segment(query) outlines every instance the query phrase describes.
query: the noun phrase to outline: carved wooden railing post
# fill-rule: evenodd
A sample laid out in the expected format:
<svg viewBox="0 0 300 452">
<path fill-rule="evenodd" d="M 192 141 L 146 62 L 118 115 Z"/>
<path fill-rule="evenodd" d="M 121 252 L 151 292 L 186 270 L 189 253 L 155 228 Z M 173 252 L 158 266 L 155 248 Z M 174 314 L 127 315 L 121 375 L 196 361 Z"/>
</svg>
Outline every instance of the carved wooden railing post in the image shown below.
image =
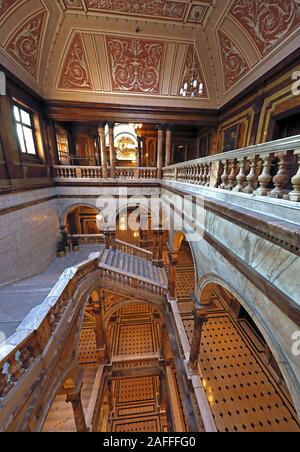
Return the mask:
<svg viewBox="0 0 300 452">
<path fill-rule="evenodd" d="M 296 174 L 291 180 L 293 186 L 293 190 L 289 195 L 291 201 L 300 202 L 300 148 L 293 153 L 298 156 L 298 170 Z"/>
</svg>

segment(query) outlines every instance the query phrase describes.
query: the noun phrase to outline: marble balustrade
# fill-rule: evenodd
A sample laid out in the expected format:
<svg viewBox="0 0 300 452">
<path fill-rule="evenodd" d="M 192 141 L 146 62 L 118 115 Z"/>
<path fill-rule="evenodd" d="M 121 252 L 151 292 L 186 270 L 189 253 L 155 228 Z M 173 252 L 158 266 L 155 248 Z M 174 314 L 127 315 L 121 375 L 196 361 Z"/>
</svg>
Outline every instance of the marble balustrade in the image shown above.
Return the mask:
<svg viewBox="0 0 300 452">
<path fill-rule="evenodd" d="M 54 166 L 54 177 L 56 180 L 69 179 L 102 179 L 102 167 L 86 166 Z M 115 175 L 114 179 L 119 180 L 134 180 L 138 179 L 147 180 L 156 180 L 158 176 L 157 174 L 158 172 L 157 168 L 139 167 L 115 167 Z"/>
<path fill-rule="evenodd" d="M 300 135 L 295 137 L 283 139 L 211 156 L 166 167 L 163 171 L 163 179 L 207 187 L 259 196 L 267 196 L 279 199 L 284 199 L 300 203 Z"/>
</svg>

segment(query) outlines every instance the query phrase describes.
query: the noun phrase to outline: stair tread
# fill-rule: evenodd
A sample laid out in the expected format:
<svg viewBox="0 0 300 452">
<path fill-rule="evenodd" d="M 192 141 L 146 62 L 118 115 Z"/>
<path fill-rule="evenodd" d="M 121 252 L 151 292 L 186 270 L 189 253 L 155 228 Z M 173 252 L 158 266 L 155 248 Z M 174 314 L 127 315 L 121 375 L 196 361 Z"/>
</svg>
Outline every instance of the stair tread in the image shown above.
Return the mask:
<svg viewBox="0 0 300 452">
<path fill-rule="evenodd" d="M 151 262 L 139 257 L 126 253 L 115 250 L 109 249 L 111 250 L 104 249 L 100 258 L 100 262 L 104 263 L 104 264 L 114 268 L 119 271 L 123 271 L 125 273 L 130 273 L 149 280 L 158 285 L 163 286 L 167 286 L 167 276 L 164 268 L 159 268 L 155 266 Z"/>
</svg>

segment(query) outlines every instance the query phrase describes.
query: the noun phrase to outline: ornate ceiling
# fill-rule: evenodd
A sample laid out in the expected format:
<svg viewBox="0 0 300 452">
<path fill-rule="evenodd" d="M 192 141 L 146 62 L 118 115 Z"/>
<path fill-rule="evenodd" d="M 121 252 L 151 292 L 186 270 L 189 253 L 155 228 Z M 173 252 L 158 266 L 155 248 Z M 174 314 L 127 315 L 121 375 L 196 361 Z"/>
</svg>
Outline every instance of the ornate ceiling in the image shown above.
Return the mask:
<svg viewBox="0 0 300 452">
<path fill-rule="evenodd" d="M 136 105 L 207 108 L 219 108 L 299 47 L 300 23 L 300 0 L 205 0 L 199 1 L 155 0 L 0 0 L 0 62 L 42 96 L 49 99 Z M 197 73 L 205 85 L 204 93 L 193 99 L 184 99 L 179 96 L 180 87 L 190 76 L 193 63 L 193 47 L 196 13 L 200 13 L 196 29 Z"/>
</svg>

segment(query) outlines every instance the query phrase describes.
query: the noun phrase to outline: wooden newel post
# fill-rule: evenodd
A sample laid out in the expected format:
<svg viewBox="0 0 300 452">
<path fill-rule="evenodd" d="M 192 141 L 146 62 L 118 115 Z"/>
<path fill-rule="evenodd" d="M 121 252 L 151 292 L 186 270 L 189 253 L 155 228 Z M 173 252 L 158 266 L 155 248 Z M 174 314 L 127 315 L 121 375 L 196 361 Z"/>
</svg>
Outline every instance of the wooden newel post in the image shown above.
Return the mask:
<svg viewBox="0 0 300 452">
<path fill-rule="evenodd" d="M 200 357 L 201 340 L 202 332 L 204 324 L 207 322 L 207 317 L 205 313 L 195 309 L 193 313 L 194 315 L 194 329 L 192 342 L 190 355 L 189 366 L 193 371 L 197 371 L 198 367 L 199 355 Z"/>
</svg>

